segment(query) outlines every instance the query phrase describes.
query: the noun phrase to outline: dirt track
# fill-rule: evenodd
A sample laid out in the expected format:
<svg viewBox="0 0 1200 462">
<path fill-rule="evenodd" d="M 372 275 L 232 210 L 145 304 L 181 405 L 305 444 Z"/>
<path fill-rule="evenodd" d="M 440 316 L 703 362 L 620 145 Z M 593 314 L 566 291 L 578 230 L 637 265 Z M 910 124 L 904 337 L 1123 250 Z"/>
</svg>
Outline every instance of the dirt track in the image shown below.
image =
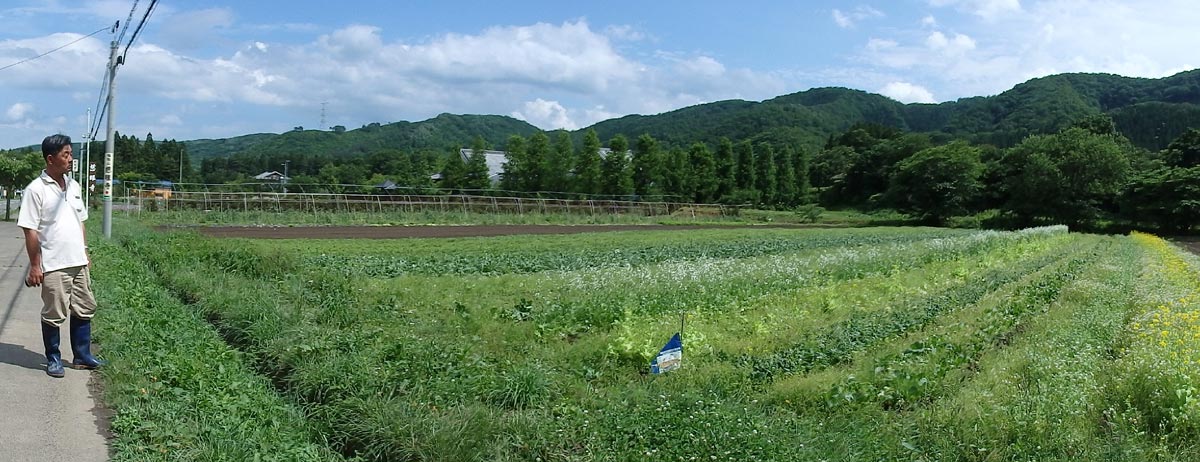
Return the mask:
<svg viewBox="0 0 1200 462">
<path fill-rule="evenodd" d="M 1200 238 L 1193 238 L 1179 238 L 1173 239 L 1174 242 L 1192 252 L 1192 253 L 1200 255 Z"/>
<path fill-rule="evenodd" d="M 412 238 L 445 238 L 537 234 L 569 234 L 593 232 L 627 231 L 678 230 L 763 227 L 779 228 L 792 226 L 780 225 L 752 226 L 736 225 L 710 225 L 702 226 L 680 225 L 465 225 L 461 226 L 318 226 L 276 227 L 201 227 L 196 229 L 202 234 L 214 237 L 232 237 L 274 239 L 389 239 Z"/>
</svg>

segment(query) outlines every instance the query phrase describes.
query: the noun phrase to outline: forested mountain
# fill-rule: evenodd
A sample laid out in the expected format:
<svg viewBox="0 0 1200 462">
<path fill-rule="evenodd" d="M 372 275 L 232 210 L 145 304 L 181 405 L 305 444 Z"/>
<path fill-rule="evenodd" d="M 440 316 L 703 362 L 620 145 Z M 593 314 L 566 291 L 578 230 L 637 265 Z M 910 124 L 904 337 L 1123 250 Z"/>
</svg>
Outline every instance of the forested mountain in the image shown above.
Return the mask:
<svg viewBox="0 0 1200 462">
<path fill-rule="evenodd" d="M 655 115 L 630 115 L 597 123 L 591 127 L 604 140 L 619 134 L 632 138 L 647 133 L 667 146 L 685 146 L 698 141 L 714 145 L 721 137 L 813 149 L 823 146 L 829 137 L 859 123 L 870 123 L 930 134 L 935 140 L 963 139 L 975 143 L 1011 147 L 1029 135 L 1053 133 L 1088 115 L 1109 114 L 1119 130 L 1137 146 L 1158 151 L 1189 128 L 1200 125 L 1200 69 L 1160 79 L 1131 78 L 1108 74 L 1062 74 L 1030 80 L 996 96 L 966 98 L 938 104 L 903 104 L 883 96 L 847 88 L 818 88 L 758 102 L 731 100 L 702 104 Z M 510 135 L 528 136 L 538 128 L 508 116 L 443 114 L 422 122 L 373 123 L 351 131 L 339 126 L 327 131 L 298 129 L 286 133 L 246 135 L 227 139 L 184 141 L 193 160 L 244 154 L 274 157 L 293 153 L 336 157 L 370 153 L 381 150 L 441 151 L 464 146 L 481 136 L 490 147 L 502 148 Z M 572 133 L 574 144 L 581 144 L 585 128 Z"/>
<path fill-rule="evenodd" d="M 420 122 L 372 123 L 351 131 L 339 125 L 327 131 L 298 128 L 282 134 L 254 134 L 225 139 L 205 139 L 184 142 L 192 159 L 199 160 L 215 157 L 225 157 L 237 154 L 273 157 L 277 155 L 300 154 L 309 156 L 336 157 L 367 154 L 383 150 L 399 150 L 407 152 L 435 150 L 440 152 L 460 147 L 479 136 L 494 143 L 499 143 L 514 133 L 526 136 L 539 129 L 525 122 L 508 116 L 442 114 L 434 118 Z"/>
<path fill-rule="evenodd" d="M 603 139 L 620 133 L 631 137 L 645 132 L 666 143 L 715 142 L 720 137 L 817 148 L 832 134 L 839 133 L 857 123 L 872 123 L 917 132 L 927 132 L 937 139 L 965 139 L 972 142 L 1007 147 L 1014 145 L 1029 135 L 1053 133 L 1089 115 L 1107 113 L 1115 120 L 1118 129 L 1140 147 L 1157 150 L 1200 121 L 1200 69 L 1161 79 L 1130 78 L 1108 74 L 1063 74 L 1030 80 L 998 95 L 987 97 L 973 97 L 937 104 L 902 104 L 882 96 L 845 88 L 820 88 L 783 96 L 757 103 L 744 101 L 725 101 L 700 105 L 652 116 L 633 115 L 601 122 L 592 126 Z"/>
<path fill-rule="evenodd" d="M 939 104 L 902 104 L 879 95 L 842 88 L 819 88 L 759 102 L 725 101 L 694 106 L 654 116 L 633 115 L 607 121 L 577 132 L 546 132 L 510 117 L 443 115 L 418 123 L 371 124 L 358 129 L 304 130 L 301 126 L 288 133 L 180 143 L 124 135 L 117 139 L 116 176 L 120 180 L 245 185 L 262 171 L 284 170 L 288 186 L 310 192 L 368 191 L 382 183 L 425 193 L 525 194 L 733 204 L 791 210 L 818 205 L 863 210 L 896 210 L 929 223 L 992 227 L 1022 227 L 1049 223 L 1068 224 L 1077 229 L 1149 228 L 1171 232 L 1192 232 L 1200 223 L 1200 70 L 1161 79 L 1128 78 L 1101 74 L 1066 74 L 1030 80 L 996 96 L 968 98 Z M 30 163 L 22 151 L 0 153 L 0 176 L 19 177 Z M 499 183 L 493 182 L 485 152 L 492 148 L 508 150 Z M 476 153 L 462 158 L 461 146 Z"/>
</svg>

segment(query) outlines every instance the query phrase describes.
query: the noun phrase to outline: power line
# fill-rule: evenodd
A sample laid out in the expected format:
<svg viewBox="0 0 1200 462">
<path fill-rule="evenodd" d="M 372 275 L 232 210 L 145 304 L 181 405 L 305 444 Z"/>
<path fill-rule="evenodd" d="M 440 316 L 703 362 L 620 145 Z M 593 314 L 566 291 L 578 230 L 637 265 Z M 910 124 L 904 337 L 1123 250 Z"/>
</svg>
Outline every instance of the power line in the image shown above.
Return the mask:
<svg viewBox="0 0 1200 462">
<path fill-rule="evenodd" d="M 124 49 L 121 55 L 123 61 L 130 47 L 134 42 L 153 11 L 157 3 L 157 0 L 152 0 L 143 17 L 135 29 L 133 34 Z M 136 1 L 135 3 L 135 9 L 136 7 Z"/>
<path fill-rule="evenodd" d="M 104 100 L 103 104 L 98 113 L 94 124 L 89 135 L 89 139 L 94 140 L 98 132 L 100 126 L 105 116 L 108 105 L 108 99 L 104 97 L 107 93 L 106 89 L 108 82 L 108 74 L 107 72 L 102 82 L 102 90 L 100 96 L 100 98 Z M 101 105 L 99 99 L 97 102 L 97 106 Z"/>
<path fill-rule="evenodd" d="M 77 39 L 71 42 L 33 57 L 28 58 L 8 65 L 0 68 L 0 71 L 13 67 L 17 65 L 37 59 L 45 56 L 74 44 L 85 39 L 93 36 L 101 32 L 109 29 L 109 27 L 104 27 L 92 33 Z"/>
<path fill-rule="evenodd" d="M 120 34 L 116 37 L 115 41 L 119 43 L 124 37 L 129 25 L 132 21 L 135 12 L 136 12 L 139 1 L 135 0 L 132 7 L 130 12 L 121 30 Z"/>
<path fill-rule="evenodd" d="M 98 98 L 95 106 L 98 110 L 101 103 L 104 99 L 107 89 L 107 85 L 109 76 L 109 72 L 105 72 L 98 94 Z M 102 119 L 104 113 L 101 109 L 97 114 L 97 119 L 89 129 L 89 138 L 94 138 L 98 130 L 100 123 L 100 119 Z"/>
<path fill-rule="evenodd" d="M 105 98 L 107 85 L 111 74 L 110 72 L 106 72 L 101 84 L 101 88 L 96 105 L 100 107 L 96 120 L 90 131 L 90 138 L 94 139 L 97 134 L 105 116 L 109 102 L 107 98 Z M 156 5 L 157 0 L 151 0 L 151 2 L 134 32 L 121 55 L 116 62 L 110 64 L 113 66 L 123 64 L 129 48 L 136 39 L 145 23 Z M 138 8 L 139 0 L 134 1 L 126 21 L 121 30 L 120 34 L 115 37 L 114 44 L 122 41 Z M 100 105 L 103 99 L 103 106 Z"/>
<path fill-rule="evenodd" d="M 91 129 L 90 137 L 94 139 L 106 114 L 109 101 L 105 96 L 106 92 L 105 89 L 111 74 L 106 72 L 105 77 L 102 81 L 101 91 L 96 106 L 100 106 L 100 99 L 104 101 L 99 112 L 94 125 Z M 157 4 L 157 0 L 152 0 L 138 25 L 126 45 L 121 55 L 113 65 L 116 66 L 124 63 L 127 52 L 130 47 L 134 42 Z M 136 10 L 139 2 L 135 0 L 124 27 L 122 29 L 121 34 L 116 37 L 113 43 L 118 43 L 122 40 Z"/>
</svg>

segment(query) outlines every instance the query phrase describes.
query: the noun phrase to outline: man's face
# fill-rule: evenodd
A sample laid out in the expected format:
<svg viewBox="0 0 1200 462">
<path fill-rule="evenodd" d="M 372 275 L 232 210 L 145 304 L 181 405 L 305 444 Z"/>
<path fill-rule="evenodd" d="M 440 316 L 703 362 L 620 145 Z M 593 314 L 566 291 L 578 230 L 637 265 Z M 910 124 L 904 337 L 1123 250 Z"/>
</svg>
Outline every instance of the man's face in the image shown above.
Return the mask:
<svg viewBox="0 0 1200 462">
<path fill-rule="evenodd" d="M 56 173 L 60 174 L 69 171 L 71 167 L 73 155 L 73 150 L 70 145 L 66 145 L 56 154 L 47 157 L 46 160 L 48 173 Z"/>
</svg>

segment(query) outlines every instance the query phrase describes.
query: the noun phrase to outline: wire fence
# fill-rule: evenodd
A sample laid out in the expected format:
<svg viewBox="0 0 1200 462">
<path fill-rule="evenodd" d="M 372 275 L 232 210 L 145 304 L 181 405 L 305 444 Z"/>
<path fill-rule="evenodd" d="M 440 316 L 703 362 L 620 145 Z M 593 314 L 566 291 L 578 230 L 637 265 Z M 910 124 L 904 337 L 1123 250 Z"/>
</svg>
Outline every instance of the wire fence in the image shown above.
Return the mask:
<svg viewBox="0 0 1200 462">
<path fill-rule="evenodd" d="M 157 188 L 152 189 L 130 188 L 124 200 L 126 210 L 138 213 L 147 212 L 192 210 L 209 211 L 347 213 L 353 212 L 410 213 L 431 211 L 506 214 L 561 214 L 657 216 L 684 215 L 692 217 L 738 215 L 738 207 L 719 204 L 699 204 L 683 202 L 604 199 L 570 199 L 539 197 L 515 197 L 500 195 L 454 194 L 415 194 L 390 192 L 372 193 L 285 192 L 281 191 L 192 191 Z"/>
</svg>

